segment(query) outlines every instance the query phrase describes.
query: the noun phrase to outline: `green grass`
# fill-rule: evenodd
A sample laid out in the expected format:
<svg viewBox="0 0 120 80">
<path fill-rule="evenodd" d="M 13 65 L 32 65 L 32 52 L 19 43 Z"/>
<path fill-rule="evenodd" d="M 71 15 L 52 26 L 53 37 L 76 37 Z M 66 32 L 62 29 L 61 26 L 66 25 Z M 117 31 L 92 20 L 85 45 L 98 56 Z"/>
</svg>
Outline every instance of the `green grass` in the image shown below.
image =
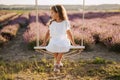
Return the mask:
<svg viewBox="0 0 120 80">
<path fill-rule="evenodd" d="M 38 62 L 35 58 L 31 61 L 20 61 L 16 62 L 10 61 L 12 62 L 8 62 L 1 60 L 0 63 L 0 80 L 14 80 L 19 78 L 24 79 L 28 78 L 28 74 L 30 79 L 31 80 L 33 79 L 36 80 L 40 79 L 39 80 L 51 78 L 61 76 L 58 78 L 62 79 L 71 80 L 75 79 L 86 80 L 98 80 L 96 79 L 104 80 L 104 79 L 108 80 L 110 79 L 115 80 L 119 80 L 120 76 L 120 63 L 115 62 L 102 59 L 103 58 L 97 58 L 93 60 L 87 61 L 83 61 L 81 60 L 76 62 L 67 60 L 63 61 L 64 65 L 64 66 L 61 71 L 61 73 L 57 74 L 53 72 L 53 60 L 51 59 L 45 60 L 47 59 L 42 59 L 39 61 Z"/>
<path fill-rule="evenodd" d="M 18 14 L 28 13 L 32 10 L 1 10 L 1 11 L 10 13 L 8 12 L 14 12 Z"/>
<path fill-rule="evenodd" d="M 102 58 L 98 57 L 96 57 L 93 61 L 94 64 L 105 64 L 106 62 L 106 60 Z"/>
<path fill-rule="evenodd" d="M 120 8 L 119 10 L 104 10 L 107 12 L 120 12 Z"/>
</svg>

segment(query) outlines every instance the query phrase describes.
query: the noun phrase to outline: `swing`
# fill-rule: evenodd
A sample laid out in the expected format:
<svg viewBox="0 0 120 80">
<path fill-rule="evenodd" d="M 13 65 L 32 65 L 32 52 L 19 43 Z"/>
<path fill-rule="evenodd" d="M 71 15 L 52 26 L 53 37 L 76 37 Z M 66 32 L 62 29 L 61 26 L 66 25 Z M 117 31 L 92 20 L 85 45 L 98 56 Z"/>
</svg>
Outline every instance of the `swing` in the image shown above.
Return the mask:
<svg viewBox="0 0 120 80">
<path fill-rule="evenodd" d="M 83 44 L 83 36 L 81 40 L 81 45 L 79 46 L 72 46 L 71 44 L 70 49 L 71 50 L 63 55 L 67 57 L 72 55 L 74 55 L 72 54 L 76 55 L 80 53 L 81 53 L 82 50 L 86 48 L 85 47 Z M 38 30 L 36 33 L 37 37 L 36 42 L 36 46 L 34 47 L 35 51 L 36 51 L 47 54 L 53 55 L 54 54 L 46 50 L 46 46 L 39 46 L 39 32 Z M 38 4 L 37 0 L 35 1 L 36 5 L 36 21 L 37 29 L 39 30 L 38 21 Z M 82 18 L 83 22 L 82 26 L 84 27 L 84 10 L 85 4 L 85 0 L 83 0 L 83 14 Z"/>
</svg>

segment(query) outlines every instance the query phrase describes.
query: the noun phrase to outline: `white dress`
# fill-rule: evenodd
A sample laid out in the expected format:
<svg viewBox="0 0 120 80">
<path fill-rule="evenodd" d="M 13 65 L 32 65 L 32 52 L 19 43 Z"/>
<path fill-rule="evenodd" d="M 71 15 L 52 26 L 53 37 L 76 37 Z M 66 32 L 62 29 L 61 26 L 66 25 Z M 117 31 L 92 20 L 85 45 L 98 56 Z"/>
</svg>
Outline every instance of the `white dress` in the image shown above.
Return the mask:
<svg viewBox="0 0 120 80">
<path fill-rule="evenodd" d="M 64 52 L 68 52 L 70 48 L 71 42 L 70 44 L 70 40 L 67 38 L 67 34 L 66 31 L 70 29 L 70 25 L 68 21 L 67 20 L 63 20 L 65 21 L 59 22 L 53 21 L 49 27 L 50 33 L 50 39 L 49 43 L 46 47 L 47 51 L 53 52 L 54 53 L 59 52 L 57 53 Z"/>
</svg>

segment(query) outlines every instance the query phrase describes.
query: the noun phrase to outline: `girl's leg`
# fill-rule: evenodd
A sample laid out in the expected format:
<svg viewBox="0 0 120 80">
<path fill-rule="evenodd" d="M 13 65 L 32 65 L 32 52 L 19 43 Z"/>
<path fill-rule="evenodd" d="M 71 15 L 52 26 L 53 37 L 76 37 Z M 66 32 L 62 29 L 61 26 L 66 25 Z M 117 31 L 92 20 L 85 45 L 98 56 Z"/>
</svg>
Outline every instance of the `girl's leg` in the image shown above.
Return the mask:
<svg viewBox="0 0 120 80">
<path fill-rule="evenodd" d="M 63 53 L 58 53 L 57 60 L 57 62 L 55 63 L 60 64 L 63 56 Z"/>
<path fill-rule="evenodd" d="M 63 53 L 54 53 L 54 61 L 56 62 L 54 63 L 54 71 L 60 72 L 60 69 L 59 70 L 60 66 L 63 66 L 63 64 L 61 63 L 61 59 L 62 59 Z M 61 65 L 62 64 L 62 65 Z"/>
<path fill-rule="evenodd" d="M 58 53 L 54 53 L 54 71 L 56 72 L 60 72 L 60 71 L 56 62 L 57 61 Z"/>
<path fill-rule="evenodd" d="M 54 59 L 57 60 L 58 53 L 54 53 Z"/>
<path fill-rule="evenodd" d="M 57 60 L 58 54 L 59 53 L 54 53 L 54 65 L 55 65 Z"/>
</svg>

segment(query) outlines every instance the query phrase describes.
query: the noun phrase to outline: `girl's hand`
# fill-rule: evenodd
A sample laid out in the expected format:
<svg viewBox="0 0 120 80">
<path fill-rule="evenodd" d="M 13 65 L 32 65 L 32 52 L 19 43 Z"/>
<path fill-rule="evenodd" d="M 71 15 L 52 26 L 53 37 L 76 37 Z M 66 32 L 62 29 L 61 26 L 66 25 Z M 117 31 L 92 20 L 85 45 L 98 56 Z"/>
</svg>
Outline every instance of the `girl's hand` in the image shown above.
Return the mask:
<svg viewBox="0 0 120 80">
<path fill-rule="evenodd" d="M 79 46 L 75 43 L 72 43 L 73 46 Z"/>
<path fill-rule="evenodd" d="M 41 46 L 46 46 L 46 43 L 44 41 Z"/>
</svg>

